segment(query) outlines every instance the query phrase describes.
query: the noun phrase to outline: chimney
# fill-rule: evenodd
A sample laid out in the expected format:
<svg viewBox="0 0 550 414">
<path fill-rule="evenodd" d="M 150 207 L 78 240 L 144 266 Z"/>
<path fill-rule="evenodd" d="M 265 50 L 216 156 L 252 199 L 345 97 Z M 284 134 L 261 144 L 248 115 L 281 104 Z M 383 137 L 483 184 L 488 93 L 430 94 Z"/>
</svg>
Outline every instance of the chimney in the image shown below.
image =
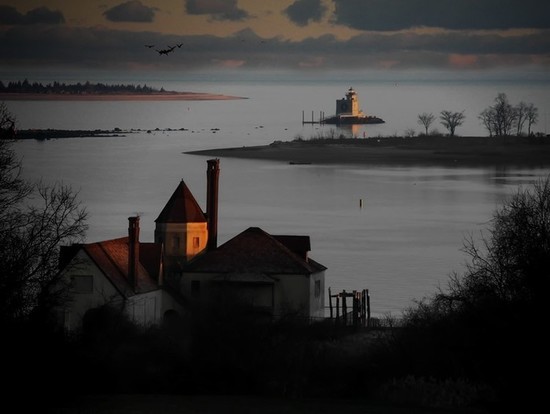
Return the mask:
<svg viewBox="0 0 550 414">
<path fill-rule="evenodd" d="M 208 234 L 207 249 L 211 250 L 217 248 L 218 217 L 218 197 L 219 171 L 219 159 L 212 159 L 207 161 L 208 165 L 207 170 L 207 194 L 206 211 Z"/>
<path fill-rule="evenodd" d="M 139 240 L 139 234 L 140 230 L 139 221 L 139 216 L 134 217 L 129 217 L 128 240 L 128 280 L 133 289 L 135 290 L 137 286 L 138 275 L 139 259 L 139 249 L 140 245 Z"/>
</svg>

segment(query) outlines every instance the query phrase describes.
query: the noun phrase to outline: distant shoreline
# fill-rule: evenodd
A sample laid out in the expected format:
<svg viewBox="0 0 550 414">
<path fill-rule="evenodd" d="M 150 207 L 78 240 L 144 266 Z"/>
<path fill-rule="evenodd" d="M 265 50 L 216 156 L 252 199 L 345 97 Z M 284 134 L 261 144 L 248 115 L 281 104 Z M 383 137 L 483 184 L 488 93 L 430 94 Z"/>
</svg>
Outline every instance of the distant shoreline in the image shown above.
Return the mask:
<svg viewBox="0 0 550 414">
<path fill-rule="evenodd" d="M 247 99 L 249 98 L 218 94 L 189 92 L 155 92 L 146 94 L 122 93 L 110 93 L 102 94 L 98 93 L 84 94 L 77 94 L 37 93 L 0 93 L 0 101 L 19 101 L 23 100 L 36 101 L 189 101 L 212 100 L 228 100 Z"/>
<path fill-rule="evenodd" d="M 268 145 L 192 151 L 185 154 L 248 159 L 257 159 L 277 161 L 293 164 L 349 164 L 372 165 L 424 165 L 457 166 L 483 166 L 545 168 L 550 166 L 550 137 L 414 137 L 379 137 L 381 138 L 351 139 L 317 139 L 286 142 L 276 141 Z"/>
</svg>

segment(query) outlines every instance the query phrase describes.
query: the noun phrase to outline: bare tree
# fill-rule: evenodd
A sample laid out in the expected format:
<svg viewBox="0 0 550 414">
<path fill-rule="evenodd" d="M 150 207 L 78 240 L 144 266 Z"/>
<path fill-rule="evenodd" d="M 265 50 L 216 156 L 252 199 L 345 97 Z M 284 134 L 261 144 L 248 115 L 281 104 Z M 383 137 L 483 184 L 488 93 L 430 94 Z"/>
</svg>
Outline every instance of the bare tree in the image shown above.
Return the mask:
<svg viewBox="0 0 550 414">
<path fill-rule="evenodd" d="M 527 119 L 527 114 L 528 106 L 525 102 L 521 101 L 518 105 L 516 105 L 514 109 L 515 111 L 515 119 L 516 131 L 516 135 L 520 136 L 522 133 L 523 128 L 524 124 Z"/>
<path fill-rule="evenodd" d="M 30 315 L 48 311 L 58 304 L 64 291 L 60 287 L 60 276 L 58 270 L 60 244 L 82 241 L 87 229 L 86 221 L 87 213 L 77 200 L 77 194 L 68 187 L 60 184 L 51 185 L 29 183 L 20 177 L 21 165 L 17 160 L 11 146 L 11 141 L 1 140 L 0 146 L 0 320 L 5 326 L 25 321 Z"/>
<path fill-rule="evenodd" d="M 471 239 L 466 241 L 464 251 L 472 258 L 465 277 L 453 286 L 455 295 L 466 300 L 481 299 L 477 295 L 490 295 L 506 302 L 525 301 L 525 305 L 534 300 L 540 301 L 538 305 L 543 305 L 550 280 L 546 271 L 550 265 L 550 222 L 548 218 L 550 214 L 550 176 L 533 183 L 532 188 L 520 188 L 517 193 L 505 201 L 502 207 L 495 211 L 488 239 L 483 237 L 480 246 Z"/>
<path fill-rule="evenodd" d="M 506 136 L 511 134 L 515 125 L 517 136 L 522 133 L 525 122 L 528 124 L 528 135 L 531 135 L 531 126 L 537 122 L 538 118 L 538 110 L 532 103 L 528 104 L 521 102 L 515 107 L 510 104 L 505 93 L 499 93 L 495 99 L 495 104 L 483 110 L 478 117 L 481 121 L 488 131 L 490 136 Z"/>
<path fill-rule="evenodd" d="M 455 136 L 455 131 L 457 127 L 463 124 L 465 117 L 464 112 L 453 112 L 445 110 L 440 113 L 441 124 L 449 131 L 450 136 Z"/>
<path fill-rule="evenodd" d="M 532 103 L 527 106 L 526 114 L 526 118 L 528 126 L 528 135 L 531 135 L 531 127 L 538 122 L 538 109 L 539 108 L 535 107 Z"/>
<path fill-rule="evenodd" d="M 15 123 L 16 125 L 15 117 L 9 110 L 4 102 L 0 102 L 0 140 L 11 139 L 15 138 Z"/>
<path fill-rule="evenodd" d="M 432 113 L 428 113 L 424 112 L 424 113 L 418 115 L 418 124 L 424 126 L 425 130 L 425 135 L 429 135 L 429 128 L 434 121 L 435 117 Z"/>
<path fill-rule="evenodd" d="M 482 111 L 478 117 L 489 133 L 490 138 L 491 137 L 495 134 L 496 128 L 496 123 L 495 118 L 496 114 L 493 108 L 487 108 Z"/>
<path fill-rule="evenodd" d="M 509 102 L 507 97 L 505 93 L 499 93 L 495 99 L 495 103 L 490 109 L 495 112 L 493 113 L 494 121 L 494 131 L 495 135 L 500 136 L 506 136 L 510 135 L 512 129 L 516 119 L 516 112 L 513 106 Z"/>
</svg>

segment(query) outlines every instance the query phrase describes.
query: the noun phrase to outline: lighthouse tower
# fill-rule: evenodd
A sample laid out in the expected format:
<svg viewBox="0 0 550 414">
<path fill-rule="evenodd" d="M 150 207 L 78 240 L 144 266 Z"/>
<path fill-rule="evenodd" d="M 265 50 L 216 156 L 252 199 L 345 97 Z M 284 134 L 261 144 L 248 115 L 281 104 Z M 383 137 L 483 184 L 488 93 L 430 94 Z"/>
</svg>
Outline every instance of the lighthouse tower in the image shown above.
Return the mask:
<svg viewBox="0 0 550 414">
<path fill-rule="evenodd" d="M 357 93 L 350 87 L 345 97 L 346 98 L 336 100 L 336 116 L 363 116 L 362 112 L 359 108 L 359 103 Z"/>
</svg>

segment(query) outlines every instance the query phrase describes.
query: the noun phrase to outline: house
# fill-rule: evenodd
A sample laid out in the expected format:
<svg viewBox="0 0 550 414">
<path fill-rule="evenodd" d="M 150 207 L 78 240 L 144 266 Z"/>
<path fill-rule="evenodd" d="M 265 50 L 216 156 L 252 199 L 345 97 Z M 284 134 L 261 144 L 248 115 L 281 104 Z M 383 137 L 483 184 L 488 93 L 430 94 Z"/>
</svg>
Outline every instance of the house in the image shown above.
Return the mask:
<svg viewBox="0 0 550 414">
<path fill-rule="evenodd" d="M 144 326 L 160 324 L 164 319 L 174 314 L 181 314 L 184 310 L 180 292 L 163 282 L 163 245 L 158 243 L 141 243 L 139 239 L 139 217 L 130 217 L 127 237 L 86 244 L 77 244 L 62 247 L 60 261 L 62 278 L 69 286 L 69 297 L 60 312 L 60 322 L 67 332 L 81 329 L 83 319 L 87 311 L 106 305 L 120 309 L 135 323 Z"/>
<path fill-rule="evenodd" d="M 244 306 L 255 312 L 261 312 L 275 318 L 290 314 L 311 318 L 324 317 L 324 266 L 309 258 L 310 244 L 309 236 L 271 235 L 256 227 L 251 227 L 218 247 L 218 206 L 219 160 L 207 160 L 207 186 L 206 209 L 204 213 L 183 179 L 178 185 L 155 221 L 154 243 L 142 243 L 139 239 L 139 217 L 129 217 L 128 237 L 87 244 L 79 244 L 62 248 L 61 262 L 62 274 L 70 285 L 70 298 L 63 311 L 63 324 L 67 330 L 79 329 L 86 311 L 106 304 L 118 306 L 135 322 L 141 325 L 159 324 L 168 316 L 202 309 L 221 303 Z"/>
<path fill-rule="evenodd" d="M 244 306 L 253 311 L 267 314 L 276 318 L 288 315 L 293 315 L 308 318 L 324 318 L 324 273 L 326 268 L 308 257 L 310 249 L 310 240 L 308 236 L 281 236 L 271 235 L 256 227 L 250 227 L 222 245 L 199 256 L 185 267 L 181 281 L 181 291 L 185 301 L 195 307 L 202 308 L 222 303 L 229 303 Z"/>
</svg>

